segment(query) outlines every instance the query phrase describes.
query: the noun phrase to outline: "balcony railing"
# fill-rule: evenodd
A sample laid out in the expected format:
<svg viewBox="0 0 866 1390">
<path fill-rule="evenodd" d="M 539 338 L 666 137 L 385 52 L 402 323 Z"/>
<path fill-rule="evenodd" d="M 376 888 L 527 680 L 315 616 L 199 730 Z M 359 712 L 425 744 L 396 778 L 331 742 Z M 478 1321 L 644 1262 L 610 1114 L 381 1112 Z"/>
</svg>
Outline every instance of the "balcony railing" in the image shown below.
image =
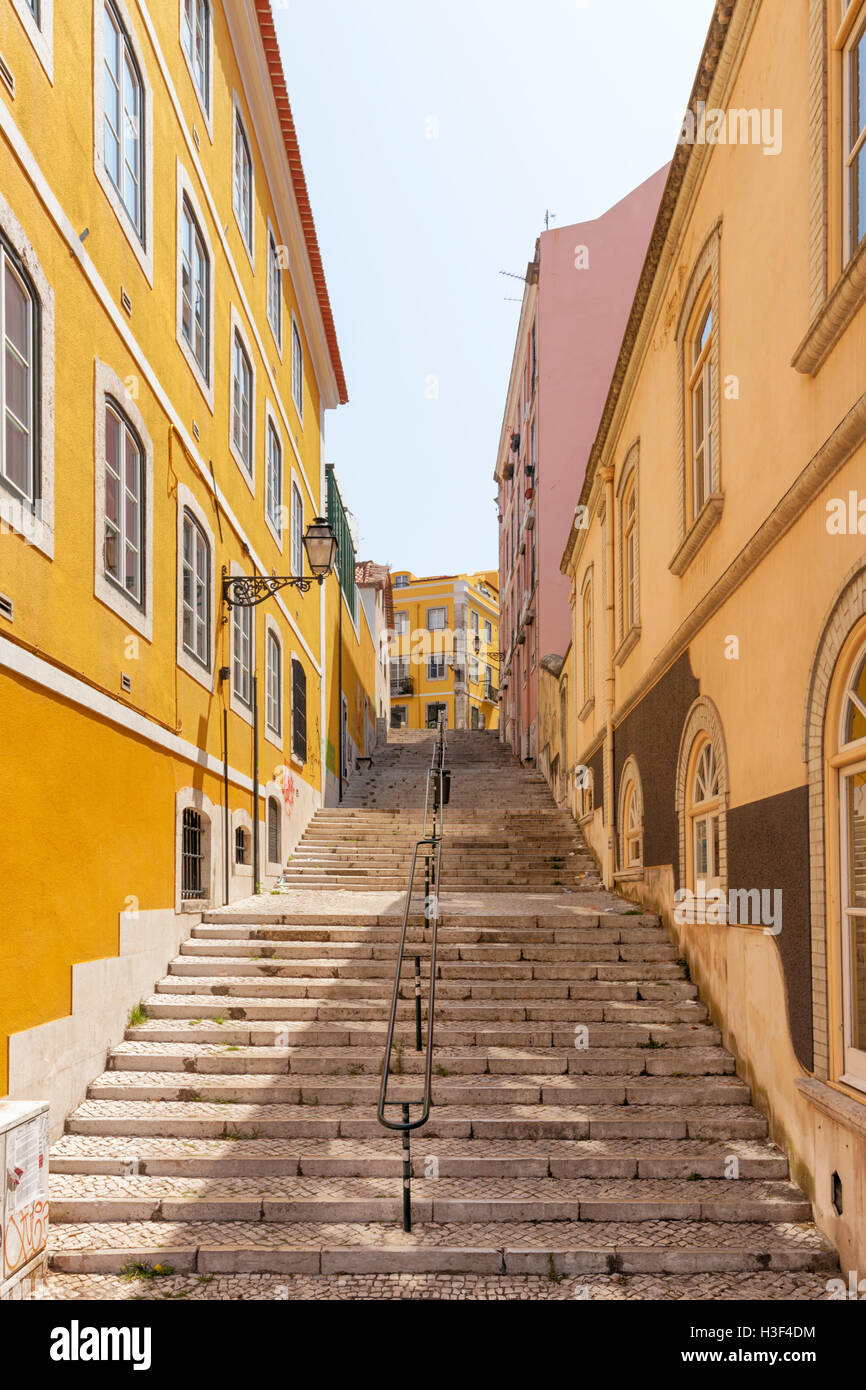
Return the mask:
<svg viewBox="0 0 866 1390">
<path fill-rule="evenodd" d="M 492 703 L 496 703 L 499 697 L 499 693 L 495 685 L 489 682 L 485 684 L 484 691 L 484 696 L 485 700 Z"/>
<path fill-rule="evenodd" d="M 410 676 L 401 676 L 396 678 L 392 678 L 390 684 L 390 692 L 392 696 L 411 695 L 414 693 L 414 679 Z"/>
</svg>

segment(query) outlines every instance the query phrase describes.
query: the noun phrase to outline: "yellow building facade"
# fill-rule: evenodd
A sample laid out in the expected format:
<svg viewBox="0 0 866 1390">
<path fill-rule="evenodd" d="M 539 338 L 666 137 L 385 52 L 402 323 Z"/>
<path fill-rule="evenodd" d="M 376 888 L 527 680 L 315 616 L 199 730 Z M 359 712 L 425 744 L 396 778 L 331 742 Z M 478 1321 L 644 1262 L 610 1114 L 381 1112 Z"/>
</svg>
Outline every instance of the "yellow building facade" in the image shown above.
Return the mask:
<svg viewBox="0 0 866 1390">
<path fill-rule="evenodd" d="M 4 721 L 3 811 L 21 834 L 4 876 L 4 918 L 0 941 L 0 1094 L 51 1097 L 53 1124 L 78 1097 L 139 996 L 149 990 L 202 908 L 272 885 L 315 808 L 338 793 L 337 749 L 365 747 L 364 701 L 374 699 L 376 649 L 356 596 L 350 539 L 341 538 L 342 567 L 308 589 L 284 587 L 247 609 L 225 602 L 226 580 L 310 574 L 303 538 L 314 517 L 340 520 L 322 456 L 322 416 L 347 398 L 342 367 L 268 0 L 80 0 L 10 1 L 0 10 L 0 272 L 6 351 L 4 448 L 0 459 L 0 703 Z"/>
<path fill-rule="evenodd" d="M 561 568 L 571 581 L 572 643 L 565 653 L 541 653 L 542 768 L 583 828 L 610 887 L 664 916 L 730 1049 L 846 1269 L 862 1268 L 866 1255 L 866 959 L 862 887 L 866 841 L 866 581 L 864 475 L 866 468 L 866 192 L 863 159 L 866 125 L 856 97 L 866 58 L 865 0 L 722 0 L 717 4 L 596 440 L 591 450 Z"/>
<path fill-rule="evenodd" d="M 391 729 L 434 727 L 443 712 L 450 728 L 470 729 L 499 728 L 499 612 L 498 573 L 491 570 L 456 576 L 417 577 L 407 571 L 393 571 L 392 575 L 395 628 L 391 649 Z"/>
</svg>

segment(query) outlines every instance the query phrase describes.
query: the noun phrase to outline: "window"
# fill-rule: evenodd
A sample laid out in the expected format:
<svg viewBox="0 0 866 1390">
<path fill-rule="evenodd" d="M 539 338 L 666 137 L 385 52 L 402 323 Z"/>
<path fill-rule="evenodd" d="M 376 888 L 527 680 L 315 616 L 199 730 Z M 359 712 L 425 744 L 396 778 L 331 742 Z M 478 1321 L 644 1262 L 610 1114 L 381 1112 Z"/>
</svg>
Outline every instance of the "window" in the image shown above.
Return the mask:
<svg viewBox="0 0 866 1390">
<path fill-rule="evenodd" d="M 211 556 L 210 545 L 197 519 L 186 508 L 183 519 L 182 593 L 182 628 L 184 649 L 206 668 L 210 670 L 211 582 Z"/>
<path fill-rule="evenodd" d="M 293 657 L 291 666 L 292 672 L 292 751 L 294 756 L 302 762 L 306 762 L 307 750 L 306 713 L 306 673 L 300 661 Z"/>
<path fill-rule="evenodd" d="M 409 586 L 409 579 L 407 575 L 397 575 L 394 581 L 394 588 L 405 588 Z"/>
<path fill-rule="evenodd" d="M 274 797 L 269 797 L 267 804 L 268 840 L 268 863 L 281 865 L 281 810 L 279 801 Z"/>
<path fill-rule="evenodd" d="M 583 592 L 583 700 L 585 704 L 593 698 L 594 692 L 594 654 L 592 578 L 588 575 Z"/>
<path fill-rule="evenodd" d="M 484 626 L 484 639 L 486 644 L 491 645 L 493 638 L 493 634 L 492 623 L 489 621 L 485 621 Z"/>
<path fill-rule="evenodd" d="M 471 714 L 470 725 L 472 730 L 476 730 L 479 729 L 479 711 L 477 707 L 473 705 L 471 709 Z"/>
<path fill-rule="evenodd" d="M 0 323 L 2 327 L 3 353 L 0 369 L 0 401 L 2 405 L 3 428 L 0 437 L 0 475 L 4 484 L 25 504 L 32 507 L 39 501 L 39 364 L 37 358 L 39 339 L 39 305 L 31 287 L 5 243 L 0 239 Z"/>
<path fill-rule="evenodd" d="M 393 729 L 408 728 L 408 707 L 404 705 L 392 705 L 391 712 L 390 727 Z"/>
<path fill-rule="evenodd" d="M 447 610 L 445 607 L 427 608 L 427 620 L 426 625 L 428 630 L 433 631 L 444 630 L 447 622 Z"/>
<path fill-rule="evenodd" d="M 392 695 L 404 695 L 413 693 L 413 686 L 410 671 L 409 657 L 391 658 L 390 667 L 390 689 Z"/>
<path fill-rule="evenodd" d="M 428 658 L 427 669 L 428 680 L 440 680 L 445 679 L 446 671 L 446 659 L 444 654 L 433 654 Z"/>
<path fill-rule="evenodd" d="M 40 23 L 40 0 L 26 0 L 27 5 L 38 27 Z"/>
<path fill-rule="evenodd" d="M 234 125 L 234 153 L 233 206 L 244 242 L 248 250 L 252 250 L 253 238 L 253 169 L 250 149 L 239 110 L 236 107 Z"/>
<path fill-rule="evenodd" d="M 196 809 L 188 807 L 183 810 L 182 823 L 182 879 L 181 896 L 183 900 L 206 898 L 204 869 L 205 859 L 204 837 L 207 819 Z"/>
<path fill-rule="evenodd" d="M 266 512 L 268 520 L 277 535 L 281 537 L 282 507 L 282 447 L 273 421 L 269 419 L 267 432 L 268 438 L 266 468 Z"/>
<path fill-rule="evenodd" d="M 426 706 L 426 724 L 427 728 L 437 728 L 439 721 L 441 715 L 447 727 L 447 704 L 438 702 L 436 703 L 428 703 Z"/>
<path fill-rule="evenodd" d="M 640 865 L 642 854 L 642 820 L 639 791 L 634 781 L 630 781 L 626 789 L 624 822 L 622 831 L 624 851 L 622 858 L 622 868 L 631 868 Z"/>
<path fill-rule="evenodd" d="M 825 733 L 829 754 L 837 766 L 838 794 L 839 884 L 841 941 L 835 957 L 841 962 L 841 979 L 834 980 L 832 992 L 833 1011 L 841 1024 L 842 1051 L 834 1070 L 844 1081 L 866 1091 L 866 750 L 866 651 L 863 646 L 862 638 L 848 667 L 842 666 L 844 685 L 837 727 L 827 726 Z"/>
<path fill-rule="evenodd" d="M 844 89 L 845 113 L 843 138 L 844 178 L 845 242 L 843 260 L 849 261 L 866 235 L 866 14 L 844 48 Z"/>
<path fill-rule="evenodd" d="M 106 3 L 104 9 L 104 158 L 105 168 L 140 240 L 144 241 L 144 175 L 143 86 L 131 44 L 112 3 Z"/>
<path fill-rule="evenodd" d="M 273 630 L 267 632 L 266 653 L 266 726 L 280 741 L 282 737 L 282 651 L 279 639 Z"/>
<path fill-rule="evenodd" d="M 253 615 L 251 607 L 233 606 L 232 611 L 233 685 L 233 694 L 248 710 L 252 711 Z"/>
<path fill-rule="evenodd" d="M 195 85 L 205 113 L 209 113 L 210 103 L 210 11 L 209 0 L 183 0 L 182 8 L 181 29 L 182 44 Z"/>
<path fill-rule="evenodd" d="M 399 611 L 394 614 L 395 622 L 395 631 L 398 636 L 404 636 L 409 634 L 409 614 L 405 611 Z"/>
<path fill-rule="evenodd" d="M 694 885 L 703 884 L 709 889 L 718 887 L 720 882 L 719 854 L 720 834 L 720 782 L 715 753 L 711 741 L 703 740 L 693 755 L 693 769 L 690 788 L 690 830 L 692 881 Z"/>
<path fill-rule="evenodd" d="M 247 844 L 247 835 L 244 827 L 237 827 L 235 831 L 235 861 L 236 865 L 246 865 L 248 861 L 247 856 L 248 851 Z"/>
<path fill-rule="evenodd" d="M 693 521 L 701 511 L 713 488 L 712 459 L 713 436 L 712 431 L 712 365 L 711 356 L 713 327 L 711 306 L 707 305 L 699 313 L 689 342 L 690 372 L 688 379 L 688 391 L 690 403 L 691 441 L 690 515 Z"/>
<path fill-rule="evenodd" d="M 304 572 L 304 550 L 303 545 L 304 525 L 303 504 L 300 492 L 297 485 L 292 483 L 291 540 L 291 573 L 296 576 L 302 576 Z"/>
<path fill-rule="evenodd" d="M 142 447 L 128 421 L 114 401 L 108 401 L 105 408 L 105 469 L 103 558 L 105 576 L 143 607 L 144 603 L 144 459 Z"/>
<path fill-rule="evenodd" d="M 636 478 L 633 470 L 625 490 L 622 503 L 622 557 L 623 571 L 622 575 L 623 597 L 623 635 L 627 634 L 636 626 L 638 619 L 638 578 L 636 512 Z"/>
<path fill-rule="evenodd" d="M 277 344 L 281 345 L 282 304 L 280 255 L 273 232 L 269 232 L 268 242 L 267 289 L 267 313 Z"/>
<path fill-rule="evenodd" d="M 479 623 L 480 621 L 478 612 L 474 610 L 470 610 L 470 628 L 472 632 L 477 634 L 479 631 Z"/>
<path fill-rule="evenodd" d="M 232 367 L 232 445 L 244 468 L 251 474 L 253 469 L 252 450 L 253 376 L 251 364 L 237 328 L 233 336 Z"/>
<path fill-rule="evenodd" d="M 293 318 L 292 329 L 292 396 L 299 418 L 303 419 L 303 354 L 300 334 L 297 325 Z"/>
<path fill-rule="evenodd" d="M 194 360 L 205 381 L 210 382 L 210 281 L 211 267 L 203 236 L 188 201 L 184 196 L 181 217 L 181 322 L 182 332 Z"/>
</svg>

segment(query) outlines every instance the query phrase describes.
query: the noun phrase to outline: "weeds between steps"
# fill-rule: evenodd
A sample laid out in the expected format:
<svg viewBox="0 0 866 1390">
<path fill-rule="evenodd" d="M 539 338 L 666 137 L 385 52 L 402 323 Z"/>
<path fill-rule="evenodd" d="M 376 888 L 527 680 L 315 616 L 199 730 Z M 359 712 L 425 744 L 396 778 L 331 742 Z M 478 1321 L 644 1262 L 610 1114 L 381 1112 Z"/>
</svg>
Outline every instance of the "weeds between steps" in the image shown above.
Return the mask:
<svg viewBox="0 0 866 1390">
<path fill-rule="evenodd" d="M 121 1270 L 121 1276 L 125 1281 L 142 1280 L 149 1280 L 174 1275 L 174 1266 L 159 1264 L 150 1265 L 145 1262 L 137 1261 L 130 1261 Z"/>
<path fill-rule="evenodd" d="M 137 1027 L 141 1026 L 147 1021 L 147 1017 L 143 1002 L 142 1000 L 130 1010 L 127 1027 Z"/>
</svg>

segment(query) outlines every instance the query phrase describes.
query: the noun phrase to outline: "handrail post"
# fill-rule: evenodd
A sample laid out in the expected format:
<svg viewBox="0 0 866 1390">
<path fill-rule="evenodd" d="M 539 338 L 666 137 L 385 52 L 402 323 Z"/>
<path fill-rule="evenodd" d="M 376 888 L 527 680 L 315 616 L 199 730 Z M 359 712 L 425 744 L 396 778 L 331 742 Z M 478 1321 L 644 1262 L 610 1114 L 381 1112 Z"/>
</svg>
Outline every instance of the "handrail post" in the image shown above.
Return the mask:
<svg viewBox="0 0 866 1390">
<path fill-rule="evenodd" d="M 404 1127 L 402 1134 L 403 1162 L 402 1211 L 403 1231 L 411 1232 L 411 1164 L 409 1123 L 410 1119 L 409 1103 L 402 1103 L 402 1115 Z"/>
</svg>

